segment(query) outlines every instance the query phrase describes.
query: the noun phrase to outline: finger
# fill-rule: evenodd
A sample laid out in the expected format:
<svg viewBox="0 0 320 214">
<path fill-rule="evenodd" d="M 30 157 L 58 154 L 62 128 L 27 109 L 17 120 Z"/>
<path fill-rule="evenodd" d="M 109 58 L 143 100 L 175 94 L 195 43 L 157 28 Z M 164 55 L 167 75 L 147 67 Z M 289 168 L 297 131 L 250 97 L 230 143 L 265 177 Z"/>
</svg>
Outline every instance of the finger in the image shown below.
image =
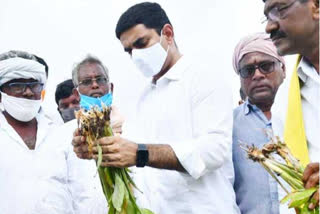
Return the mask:
<svg viewBox="0 0 320 214">
<path fill-rule="evenodd" d="M 105 137 L 101 138 L 94 142 L 94 145 L 100 144 L 98 145 L 103 146 L 105 145 L 105 146 L 113 144 L 117 142 L 118 140 L 119 142 L 119 137 L 115 136 L 111 136 L 109 137 Z"/>
<path fill-rule="evenodd" d="M 82 138 L 81 140 L 82 136 L 75 136 L 74 138 L 73 136 L 72 143 L 73 146 L 78 146 L 82 144 Z"/>
<path fill-rule="evenodd" d="M 89 149 L 87 145 L 81 145 L 83 146 L 78 146 L 73 148 L 73 151 L 77 154 L 88 153 L 89 151 Z"/>
<path fill-rule="evenodd" d="M 311 210 L 315 209 L 318 205 L 319 207 L 319 188 L 313 196 L 311 200 L 311 201 L 315 201 L 309 204 L 308 208 Z"/>
<path fill-rule="evenodd" d="M 304 183 L 306 183 L 311 175 L 315 173 L 318 173 L 319 171 L 319 163 L 310 163 L 310 165 L 309 163 L 304 171 L 303 176 L 303 178 L 302 179 Z"/>
<path fill-rule="evenodd" d="M 118 161 L 120 160 L 120 156 L 117 154 L 103 154 L 102 157 L 102 162 L 109 162 Z M 96 160 L 98 160 L 98 156 L 97 154 L 93 154 L 93 158 Z"/>
<path fill-rule="evenodd" d="M 122 168 L 129 167 L 125 165 L 121 162 L 119 161 L 110 161 L 108 162 L 103 162 L 102 161 L 101 166 L 105 167 L 109 167 Z"/>
<path fill-rule="evenodd" d="M 123 133 L 122 132 L 122 128 L 120 127 L 114 127 L 112 128 L 114 135 L 119 134 Z"/>
<path fill-rule="evenodd" d="M 80 134 L 80 129 L 78 128 L 76 129 L 75 130 L 73 134 L 73 136 L 79 136 Z"/>
<path fill-rule="evenodd" d="M 107 146 L 103 145 L 105 146 L 101 146 L 102 152 L 102 154 L 116 153 L 119 152 L 119 146 L 114 144 Z M 92 149 L 92 151 L 94 154 L 98 154 L 98 146 L 94 146 Z"/>
<path fill-rule="evenodd" d="M 305 185 L 305 188 L 308 189 L 312 187 L 314 187 L 318 185 L 319 183 L 319 174 L 317 173 L 315 173 L 311 175 Z"/>
<path fill-rule="evenodd" d="M 84 153 L 80 153 L 78 154 L 76 153 L 78 157 L 78 158 L 85 159 L 92 159 L 92 154 L 88 152 Z"/>
</svg>

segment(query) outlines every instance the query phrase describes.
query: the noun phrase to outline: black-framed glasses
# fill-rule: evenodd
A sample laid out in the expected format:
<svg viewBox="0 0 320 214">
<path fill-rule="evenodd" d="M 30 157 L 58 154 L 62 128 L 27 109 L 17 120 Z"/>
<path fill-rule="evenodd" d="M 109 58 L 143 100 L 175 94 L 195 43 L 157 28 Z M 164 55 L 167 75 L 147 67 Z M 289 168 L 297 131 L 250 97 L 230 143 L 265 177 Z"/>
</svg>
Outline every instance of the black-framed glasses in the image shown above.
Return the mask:
<svg viewBox="0 0 320 214">
<path fill-rule="evenodd" d="M 11 92 L 16 94 L 20 94 L 24 93 L 27 87 L 34 93 L 40 93 L 43 89 L 44 84 L 39 82 L 14 82 L 6 85 L 3 87 L 7 87 Z"/>
<path fill-rule="evenodd" d="M 108 81 L 109 80 L 105 77 L 99 77 L 95 78 L 85 79 L 79 82 L 79 85 L 82 85 L 87 87 L 92 85 L 94 80 L 99 86 L 105 85 Z"/>
<path fill-rule="evenodd" d="M 257 68 L 261 73 L 266 74 L 272 73 L 275 69 L 275 66 L 279 64 L 280 66 L 281 62 L 277 61 L 265 61 L 258 64 L 251 65 L 245 66 L 244 67 L 239 69 L 239 73 L 242 78 L 248 78 L 253 76 Z"/>
<path fill-rule="evenodd" d="M 271 10 L 266 13 L 266 16 L 262 22 L 263 23 L 264 23 L 270 20 L 271 21 L 279 21 L 280 19 L 284 19 L 288 14 L 293 7 L 292 6 L 298 1 L 296 0 L 295 0 L 290 3 L 285 5 L 277 5 L 271 9 Z"/>
</svg>

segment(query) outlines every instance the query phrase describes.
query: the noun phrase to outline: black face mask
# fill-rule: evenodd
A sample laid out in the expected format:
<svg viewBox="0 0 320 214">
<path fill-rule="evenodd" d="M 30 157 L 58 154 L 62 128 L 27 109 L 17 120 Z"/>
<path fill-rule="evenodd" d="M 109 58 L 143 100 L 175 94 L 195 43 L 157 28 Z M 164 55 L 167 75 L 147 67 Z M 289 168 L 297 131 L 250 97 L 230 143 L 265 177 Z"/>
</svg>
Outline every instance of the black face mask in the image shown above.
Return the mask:
<svg viewBox="0 0 320 214">
<path fill-rule="evenodd" d="M 65 123 L 71 120 L 75 119 L 75 111 L 77 111 L 81 108 L 79 107 L 73 107 L 75 108 L 71 108 L 60 110 L 60 113 L 62 118 Z"/>
</svg>

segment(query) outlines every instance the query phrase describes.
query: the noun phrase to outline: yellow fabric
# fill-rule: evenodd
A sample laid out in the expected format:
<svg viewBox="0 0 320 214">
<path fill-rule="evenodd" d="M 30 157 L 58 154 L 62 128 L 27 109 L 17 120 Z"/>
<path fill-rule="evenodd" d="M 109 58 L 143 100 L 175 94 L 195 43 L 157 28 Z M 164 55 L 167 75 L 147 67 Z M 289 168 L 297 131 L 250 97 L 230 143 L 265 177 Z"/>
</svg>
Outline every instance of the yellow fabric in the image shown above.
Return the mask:
<svg viewBox="0 0 320 214">
<path fill-rule="evenodd" d="M 289 88 L 288 103 L 287 113 L 285 125 L 284 130 L 284 139 L 289 148 L 294 156 L 295 157 L 300 160 L 300 161 L 305 167 L 309 163 L 309 159 L 307 143 L 304 126 L 300 89 L 298 74 L 297 72 L 299 63 L 301 59 L 301 56 L 299 56 L 292 76 Z"/>
</svg>

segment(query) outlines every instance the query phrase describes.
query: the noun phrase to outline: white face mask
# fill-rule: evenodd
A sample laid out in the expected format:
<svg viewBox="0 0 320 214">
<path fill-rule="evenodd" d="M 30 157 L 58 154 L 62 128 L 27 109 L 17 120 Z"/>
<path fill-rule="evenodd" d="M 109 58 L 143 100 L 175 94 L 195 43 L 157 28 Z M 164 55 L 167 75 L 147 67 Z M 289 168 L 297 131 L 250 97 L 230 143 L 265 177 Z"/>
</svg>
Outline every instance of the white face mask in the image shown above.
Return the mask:
<svg viewBox="0 0 320 214">
<path fill-rule="evenodd" d="M 142 49 L 133 49 L 132 52 L 132 59 L 134 63 L 137 67 L 143 74 L 146 77 L 151 77 L 155 75 L 160 72 L 163 66 L 168 54 L 169 46 L 167 51 L 164 50 L 160 43 L 161 43 L 162 36 L 161 34 L 160 42 L 159 42 L 155 44 L 150 47 Z"/>
<path fill-rule="evenodd" d="M 31 121 L 37 114 L 40 108 L 41 103 L 41 99 L 39 100 L 34 100 L 22 98 L 18 98 L 13 96 L 10 96 L 2 92 L 1 93 L 1 100 L 4 110 L 14 118 L 19 121 L 26 122 Z"/>
</svg>

